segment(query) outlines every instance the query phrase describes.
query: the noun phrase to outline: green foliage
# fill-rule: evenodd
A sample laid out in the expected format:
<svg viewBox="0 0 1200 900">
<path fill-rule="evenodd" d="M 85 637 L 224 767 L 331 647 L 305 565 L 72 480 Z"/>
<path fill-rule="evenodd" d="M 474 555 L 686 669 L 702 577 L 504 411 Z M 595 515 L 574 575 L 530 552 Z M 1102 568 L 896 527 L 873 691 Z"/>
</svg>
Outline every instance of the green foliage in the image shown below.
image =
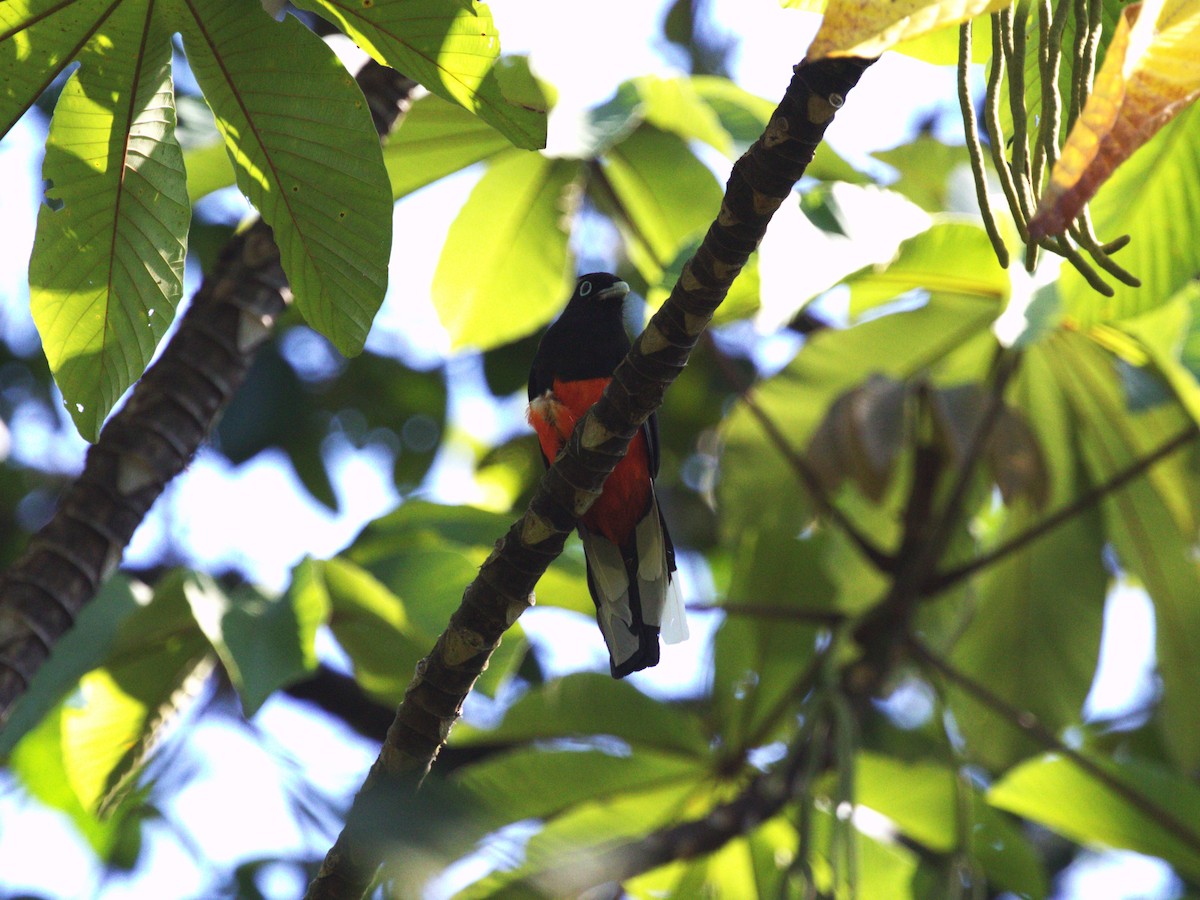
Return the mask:
<svg viewBox="0 0 1200 900">
<path fill-rule="evenodd" d="M 674 827 L 726 827 L 738 802 L 759 804 L 711 852 L 683 843 L 622 883 L 630 896 L 808 896 L 919 898 L 954 891 L 1044 897 L 1078 847 L 1119 847 L 1163 858 L 1193 891 L 1200 883 L 1200 745 L 1199 562 L 1200 291 L 1196 289 L 1195 113 L 1182 115 L 1104 189 L 1093 209 L 1100 234 L 1134 233 L 1124 260 L 1146 283 L 1102 304 L 1070 269 L 1037 292 L 999 267 L 977 222 L 945 211 L 963 151 L 922 136 L 877 156 L 900 173 L 890 188 L 931 212 L 931 227 L 899 245 L 893 259 L 855 271 L 808 311 L 837 323 L 813 331 L 765 378 L 750 360 L 762 346 L 742 320 L 756 312 L 769 261 L 752 258 L 660 412 L 663 462 L 657 493 L 675 538 L 688 599 L 713 609 L 712 642 L 684 644 L 705 672 L 685 697 L 642 675 L 623 682 L 589 671 L 548 678 L 538 645 L 563 639 L 533 616 L 506 633 L 403 829 L 387 872 L 403 894 L 474 854 L 462 897 L 527 896 L 626 841 L 665 841 Z M 630 79 L 582 117 L 576 146 L 542 154 L 548 94 L 522 59 L 497 63 L 498 38 L 486 5 L 448 0 L 301 3 L 428 88 L 381 153 L 360 93 L 326 47 L 294 17 L 274 23 L 252 1 L 11 2 L 0 4 L 0 123 L 5 131 L 73 59 L 50 130 L 30 290 L 47 358 L 81 432 L 90 437 L 154 352 L 180 299 L 191 202 L 236 181 L 275 230 L 300 313 L 343 353 L 360 351 L 385 288 L 392 200 L 474 166 L 481 174 L 439 253 L 432 298 L 455 352 L 480 350 L 489 391 L 519 395 L 537 335 L 569 294 L 581 224 L 604 220 L 612 265 L 654 308 L 663 301 L 722 202 L 712 158 L 734 159 L 767 127 L 774 105 L 717 76 Z M 304 558 L 282 591 L 266 591 L 229 574 L 170 569 L 110 580 L 43 667 L 0 734 L 0 757 L 26 794 L 64 813 L 100 858 L 125 869 L 138 864 L 143 819 L 158 815 L 150 753 L 218 668 L 248 718 L 282 690 L 308 680 L 331 649 L 377 714 L 396 704 L 543 470 L 535 443 L 513 418 L 498 447 L 465 435 L 449 364 L 422 371 L 375 351 L 343 362 L 303 330 L 265 344 L 214 441 L 233 463 L 281 450 L 315 499 L 338 507 L 323 443 L 330 433 L 389 451 L 401 503 L 327 559 Z M 1084 717 L 1100 655 L 1106 598 L 1116 578 L 1143 588 L 1154 606 L 1157 692 L 1129 717 L 1102 724 Z M 803 184 L 803 211 L 832 233 L 844 226 L 829 187 L 872 180 L 821 146 Z M 536 605 L 593 617 L 582 556 L 574 539 L 537 585 Z M 50 479 L 3 456 L 2 522 L 25 524 Z M 0 412 L 14 423 L 15 395 L 46 403 L 49 371 L 7 353 L 0 359 Z M 214 119 L 211 126 L 181 99 L 177 134 L 168 37 L 178 31 Z M 439 454 L 458 492 L 489 507 L 437 505 L 420 494 Z M 238 869 L 247 895 L 261 860 Z M 928 39 L 918 52 L 937 58 L 943 39 Z M 590 648 L 555 647 L 557 661 Z"/>
</svg>

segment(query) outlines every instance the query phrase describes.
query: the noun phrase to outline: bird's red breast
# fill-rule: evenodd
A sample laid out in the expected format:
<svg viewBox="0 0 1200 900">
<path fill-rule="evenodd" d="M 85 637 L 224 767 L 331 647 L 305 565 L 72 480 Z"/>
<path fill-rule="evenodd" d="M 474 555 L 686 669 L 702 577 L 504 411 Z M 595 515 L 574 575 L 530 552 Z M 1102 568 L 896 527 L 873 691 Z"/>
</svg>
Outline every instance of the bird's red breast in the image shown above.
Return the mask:
<svg viewBox="0 0 1200 900">
<path fill-rule="evenodd" d="M 605 483 L 601 495 L 580 519 L 585 527 L 606 537 L 619 547 L 626 547 L 637 523 L 645 514 L 650 499 L 651 483 L 648 452 L 644 435 L 639 431 L 630 443 L 626 456 L 621 460 Z M 574 381 L 553 380 L 553 388 L 530 402 L 527 418 L 537 434 L 542 451 L 548 461 L 554 461 L 579 420 L 600 397 L 610 378 L 605 377 Z"/>
</svg>

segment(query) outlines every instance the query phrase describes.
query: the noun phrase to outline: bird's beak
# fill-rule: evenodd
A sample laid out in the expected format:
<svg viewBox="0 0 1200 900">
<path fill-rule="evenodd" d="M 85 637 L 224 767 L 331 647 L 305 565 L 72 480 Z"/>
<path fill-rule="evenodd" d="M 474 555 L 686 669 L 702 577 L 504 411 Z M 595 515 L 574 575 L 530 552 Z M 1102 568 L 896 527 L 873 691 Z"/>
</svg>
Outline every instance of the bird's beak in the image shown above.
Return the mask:
<svg viewBox="0 0 1200 900">
<path fill-rule="evenodd" d="M 630 287 L 625 281 L 618 281 L 613 284 L 596 293 L 593 297 L 598 300 L 622 300 L 630 293 Z"/>
</svg>

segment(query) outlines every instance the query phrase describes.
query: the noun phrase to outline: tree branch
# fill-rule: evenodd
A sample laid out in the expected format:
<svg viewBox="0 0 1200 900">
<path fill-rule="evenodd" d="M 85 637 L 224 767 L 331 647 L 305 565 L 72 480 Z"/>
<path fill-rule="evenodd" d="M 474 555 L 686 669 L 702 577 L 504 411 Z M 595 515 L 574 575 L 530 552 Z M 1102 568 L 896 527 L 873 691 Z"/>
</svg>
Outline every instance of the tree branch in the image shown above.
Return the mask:
<svg viewBox="0 0 1200 900">
<path fill-rule="evenodd" d="M 347 823 L 308 890 L 309 898 L 362 897 L 387 848 L 379 819 L 370 815 L 380 796 L 395 796 L 395 785 L 419 782 L 441 749 L 465 699 L 506 629 L 532 604 L 534 585 L 560 551 L 579 517 L 590 506 L 641 424 L 659 407 L 666 388 L 682 370 L 691 351 L 733 281 L 764 234 L 771 217 L 803 173 L 832 118 L 871 60 L 828 59 L 797 66 L 790 86 L 762 136 L 733 167 L 719 215 L 673 289 L 617 370 L 602 398 L 579 423 L 557 461 L 544 475 L 525 513 L 499 541 L 429 655 L 420 663 L 382 748 L 350 810 Z"/>
<path fill-rule="evenodd" d="M 271 229 L 259 219 L 227 244 L 156 363 L 148 369 L 121 410 L 112 416 L 87 454 L 83 472 L 65 491 L 51 520 L 34 536 L 26 550 L 0 578 L 0 727 L 56 643 L 120 561 L 125 545 L 165 486 L 184 469 L 243 380 L 255 355 L 291 299 Z M 416 82 L 370 61 L 357 76 L 382 137 L 407 110 Z"/>
<path fill-rule="evenodd" d="M 819 478 L 802 454 L 796 451 L 776 424 L 762 409 L 751 394 L 751 386 L 739 374 L 727 356 L 710 336 L 706 335 L 707 342 L 720 369 L 772 443 L 792 468 L 800 482 L 808 492 L 820 514 L 830 518 L 880 572 L 894 572 L 896 565 L 895 558 L 874 544 L 829 497 Z"/>
<path fill-rule="evenodd" d="M 907 646 L 915 657 L 955 686 L 998 714 L 1012 726 L 1018 728 L 1048 751 L 1059 754 L 1126 801 L 1149 819 L 1158 823 L 1194 851 L 1200 851 L 1200 832 L 1132 787 L 1088 757 L 1068 746 L 1037 720 L 1033 714 L 1015 707 L 942 659 L 917 638 L 909 636 L 906 641 Z"/>
<path fill-rule="evenodd" d="M 1002 560 L 1097 503 L 1143 474 L 1158 462 L 1185 446 L 1200 435 L 1200 431 L 1195 424 L 1190 424 L 1181 431 L 1144 457 L 1137 460 L 1104 482 L 1095 486 L 1028 529 L 989 551 L 961 565 L 935 576 L 923 589 L 924 598 L 930 599 L 977 572 Z"/>
</svg>

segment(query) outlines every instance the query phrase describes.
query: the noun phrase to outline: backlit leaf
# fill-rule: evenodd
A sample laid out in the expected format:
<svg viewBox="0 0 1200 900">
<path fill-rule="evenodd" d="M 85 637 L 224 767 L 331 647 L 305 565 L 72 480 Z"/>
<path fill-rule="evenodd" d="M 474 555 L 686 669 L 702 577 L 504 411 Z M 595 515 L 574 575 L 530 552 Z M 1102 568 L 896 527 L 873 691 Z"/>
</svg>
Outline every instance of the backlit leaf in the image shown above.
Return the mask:
<svg viewBox="0 0 1200 900">
<path fill-rule="evenodd" d="M 210 105 L 236 171 L 238 185 L 273 229 L 300 313 L 346 355 L 359 353 L 385 290 L 391 239 L 391 193 L 379 143 L 360 90 L 329 48 L 292 16 L 277 23 L 264 13 L 256 0 L 177 0 L 188 59 Z"/>
<path fill-rule="evenodd" d="M 159 19 L 160 4 L 121 4 L 81 51 L 82 66 L 65 85 L 53 117 L 43 171 L 48 186 L 46 203 L 40 207 L 30 270 L 31 306 L 51 368 L 76 426 L 85 438 L 95 440 L 103 420 L 121 395 L 140 375 L 170 323 L 182 293 L 182 277 L 190 215 L 181 152 L 174 135 L 175 113 L 171 75 L 169 29 Z"/>
<path fill-rule="evenodd" d="M 378 61 L 406 74 L 434 93 L 463 106 L 500 131 L 517 147 L 536 150 L 545 146 L 548 99 L 532 77 L 524 59 L 515 58 L 499 59 L 500 40 L 487 4 L 457 0 L 375 0 L 371 2 L 349 2 L 345 0 L 302 0 L 296 5 L 328 16 Z"/>
<path fill-rule="evenodd" d="M 573 262 L 567 244 L 579 194 L 577 183 L 582 168 L 577 161 L 550 159 L 536 153 L 511 151 L 494 159 L 452 223 L 433 278 L 432 295 L 440 320 L 450 334 L 452 348 L 471 346 L 486 350 L 527 334 L 550 320 L 565 303 L 571 291 Z"/>
<path fill-rule="evenodd" d="M 808 51 L 808 59 L 815 60 L 830 56 L 876 57 L 894 45 L 1008 6 L 1007 0 L 903 0 L 896 2 L 883 2 L 868 0 L 830 0 L 819 31 Z"/>
</svg>

